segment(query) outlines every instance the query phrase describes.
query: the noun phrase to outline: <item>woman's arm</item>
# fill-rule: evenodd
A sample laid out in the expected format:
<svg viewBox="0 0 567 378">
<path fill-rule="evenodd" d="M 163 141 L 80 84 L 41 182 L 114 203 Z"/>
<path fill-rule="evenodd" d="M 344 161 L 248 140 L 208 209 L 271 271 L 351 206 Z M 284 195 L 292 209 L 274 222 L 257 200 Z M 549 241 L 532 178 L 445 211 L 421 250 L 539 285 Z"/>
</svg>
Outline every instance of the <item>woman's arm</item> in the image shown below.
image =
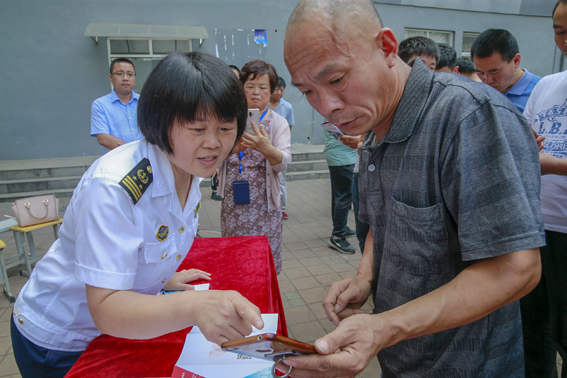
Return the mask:
<svg viewBox="0 0 567 378">
<path fill-rule="evenodd" d="M 262 326 L 259 309 L 236 292 L 208 291 L 203 292 L 190 290 L 162 296 L 142 294 L 131 291 L 134 286 L 135 278 L 140 273 L 139 260 L 140 249 L 143 245 L 148 251 L 152 243 L 146 243 L 141 232 L 141 223 L 147 221 L 136 216 L 136 207 L 143 204 L 134 205 L 125 190 L 109 179 L 103 178 L 85 184 L 73 205 L 73 210 L 65 220 L 72 221 L 75 232 L 76 251 L 75 262 L 75 278 L 85 284 L 88 307 L 95 324 L 101 332 L 120 337 L 139 339 L 154 337 L 195 325 L 199 326 L 207 338 L 214 342 L 221 343 L 231 338 L 243 337 L 250 329 L 251 324 Z M 159 254 L 162 248 L 167 248 L 167 240 L 156 249 Z"/>
<path fill-rule="evenodd" d="M 186 291 L 165 295 L 148 295 L 122 290 L 112 290 L 86 285 L 86 291 L 89 310 L 96 326 L 100 332 L 117 337 L 133 339 L 147 339 L 183 329 L 192 326 L 198 326 L 208 340 L 217 344 L 244 337 L 252 331 L 251 324 L 259 329 L 263 328 L 263 322 L 261 318 L 259 308 L 235 291 Z"/>
<path fill-rule="evenodd" d="M 291 132 L 286 119 L 282 117 L 276 117 L 275 113 L 273 123 L 274 127 L 272 131 L 272 142 L 275 148 L 282 152 L 282 159 L 280 163 L 276 165 L 271 164 L 272 168 L 276 172 L 281 172 L 286 170 L 288 164 L 292 161 L 290 147 Z"/>
<path fill-rule="evenodd" d="M 254 134 L 245 133 L 242 138 L 241 141 L 242 146 L 246 148 L 251 148 L 261 153 L 268 161 L 272 166 L 276 165 L 282 162 L 283 153 L 275 147 L 270 140 L 269 136 L 262 126 L 257 127 L 253 121 L 251 122 L 254 132 Z"/>
</svg>

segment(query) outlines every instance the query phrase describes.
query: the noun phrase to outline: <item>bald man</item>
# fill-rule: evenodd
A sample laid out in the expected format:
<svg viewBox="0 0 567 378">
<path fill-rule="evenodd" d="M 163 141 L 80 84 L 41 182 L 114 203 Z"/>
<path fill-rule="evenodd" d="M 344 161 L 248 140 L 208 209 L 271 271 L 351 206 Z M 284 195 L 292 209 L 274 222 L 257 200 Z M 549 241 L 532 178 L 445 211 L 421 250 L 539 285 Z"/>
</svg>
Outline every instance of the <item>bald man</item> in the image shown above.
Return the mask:
<svg viewBox="0 0 567 378">
<path fill-rule="evenodd" d="M 338 328 L 314 343 L 320 355 L 288 357 L 278 368 L 286 372 L 292 367 L 292 377 L 355 377 L 377 354 L 384 377 L 523 377 L 523 349 L 518 300 L 536 285 L 540 276 L 539 247 L 545 244 L 539 197 L 540 176 L 537 145 L 528 124 L 510 102 L 483 84 L 473 82 L 459 75 L 436 75 L 418 59 L 412 69 L 398 57 L 398 42 L 392 30 L 383 27 L 373 4 L 368 0 L 301 0 L 289 20 L 284 40 L 284 58 L 294 84 L 318 112 L 349 135 L 362 135 L 370 130 L 360 154 L 360 220 L 371 225 L 356 277 L 333 284 L 323 303 L 328 317 Z M 360 308 L 372 295 L 375 308 L 372 314 L 366 314 Z"/>
</svg>

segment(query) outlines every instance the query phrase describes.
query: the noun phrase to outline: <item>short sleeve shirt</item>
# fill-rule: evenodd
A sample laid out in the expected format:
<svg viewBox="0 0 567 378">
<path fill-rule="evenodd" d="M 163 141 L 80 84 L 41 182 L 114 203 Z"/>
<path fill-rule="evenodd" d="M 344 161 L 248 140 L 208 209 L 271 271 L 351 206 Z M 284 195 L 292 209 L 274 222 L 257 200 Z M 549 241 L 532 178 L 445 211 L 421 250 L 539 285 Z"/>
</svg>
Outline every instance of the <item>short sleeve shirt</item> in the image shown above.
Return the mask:
<svg viewBox="0 0 567 378">
<path fill-rule="evenodd" d="M 543 78 L 535 87 L 523 113 L 538 135 L 546 137 L 543 152 L 561 159 L 567 159 L 567 70 Z M 542 175 L 541 192 L 541 204 L 543 217 L 546 230 L 567 234 L 567 175 Z"/>
<path fill-rule="evenodd" d="M 287 120 L 289 126 L 291 126 L 295 125 L 294 114 L 293 108 L 291 104 L 283 99 L 282 97 L 278 105 L 274 110 L 274 112 L 275 112 L 283 117 Z"/>
<path fill-rule="evenodd" d="M 411 72 L 388 134 L 375 146 L 370 135 L 361 149 L 359 180 L 360 194 L 360 219 L 369 224 L 373 236 L 374 272 L 373 293 L 376 313 L 387 311 L 424 295 L 446 284 L 477 260 L 545 245 L 539 198 L 540 175 L 537 146 L 532 133 L 523 116 L 502 96 L 481 83 L 475 83 L 458 75 L 435 75 L 418 59 Z M 403 341 L 380 351 L 378 355 L 385 377 L 523 377 L 523 345 L 518 301 L 514 302 L 473 323 L 434 334 Z"/>
<path fill-rule="evenodd" d="M 142 294 L 156 295 L 173 275 L 188 253 L 196 235 L 200 202 L 199 179 L 194 178 L 185 207 L 181 209 L 177 197 L 172 167 L 164 152 L 144 139 L 114 150 L 98 159 L 82 177 L 66 210 L 58 239 L 34 269 L 30 278 L 20 293 L 15 304 L 16 324 L 21 333 L 34 343 L 45 348 L 72 352 L 84 350 L 90 341 L 100 335 L 94 324 L 87 305 L 85 284 L 111 290 L 131 290 Z M 130 189 L 138 194 L 136 204 L 128 192 L 120 184 L 128 173 L 131 179 L 128 183 Z M 132 169 L 147 161 L 150 168 L 145 165 L 131 174 Z M 145 172 L 152 172 L 151 182 Z"/>
<path fill-rule="evenodd" d="M 536 85 L 541 79 L 541 77 L 533 74 L 526 69 L 523 69 L 524 73 L 522 76 L 504 95 L 510 99 L 520 112 L 523 112 L 526 106 L 526 104 L 533 90 Z"/>
<path fill-rule="evenodd" d="M 139 95 L 133 91 L 131 99 L 127 105 L 123 103 L 114 90 L 109 94 L 93 101 L 91 108 L 91 136 L 95 136 L 98 134 L 108 134 L 122 140 L 127 143 L 139 140 L 143 138 L 137 124 L 137 110 Z M 104 154 L 110 151 L 107 147 L 103 147 Z"/>
</svg>

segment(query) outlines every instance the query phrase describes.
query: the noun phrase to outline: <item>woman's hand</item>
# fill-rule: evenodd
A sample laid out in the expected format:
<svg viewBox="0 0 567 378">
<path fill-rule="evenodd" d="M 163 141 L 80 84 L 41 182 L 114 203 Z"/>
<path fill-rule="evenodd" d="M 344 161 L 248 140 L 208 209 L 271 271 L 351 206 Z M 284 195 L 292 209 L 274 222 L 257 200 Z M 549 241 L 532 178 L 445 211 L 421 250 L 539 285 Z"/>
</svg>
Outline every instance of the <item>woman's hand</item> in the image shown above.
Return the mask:
<svg viewBox="0 0 567 378">
<path fill-rule="evenodd" d="M 242 137 L 240 143 L 246 148 L 251 148 L 265 155 L 263 151 L 267 151 L 271 148 L 274 148 L 270 141 L 269 137 L 267 133 L 261 124 L 258 128 L 254 121 L 251 121 L 251 124 L 255 134 L 252 134 L 245 132 Z"/>
<path fill-rule="evenodd" d="M 230 155 L 239 153 L 240 152 L 245 150 L 247 148 L 242 145 L 242 137 L 234 146 L 233 148 L 227 157 L 227 158 L 231 156 Z"/>
<path fill-rule="evenodd" d="M 263 329 L 264 325 L 259 308 L 252 303 L 236 291 L 207 290 L 209 291 L 199 291 L 198 303 L 196 303 L 196 324 L 199 328 L 207 340 L 219 345 L 224 342 L 242 338 L 248 335 L 252 332 L 252 325 L 259 329 Z"/>
<path fill-rule="evenodd" d="M 198 280 L 198 279 L 211 280 L 210 273 L 197 269 L 189 269 L 175 273 L 171 279 L 167 282 L 163 289 L 167 291 L 191 290 L 195 289 L 193 285 L 187 283 Z"/>
<path fill-rule="evenodd" d="M 267 133 L 264 129 L 262 125 L 258 128 L 254 121 L 250 121 L 255 134 L 244 133 L 240 143 L 246 148 L 250 148 L 255 150 L 261 153 L 268 161 L 272 166 L 276 165 L 282 162 L 283 153 L 274 147 L 271 142 Z"/>
</svg>

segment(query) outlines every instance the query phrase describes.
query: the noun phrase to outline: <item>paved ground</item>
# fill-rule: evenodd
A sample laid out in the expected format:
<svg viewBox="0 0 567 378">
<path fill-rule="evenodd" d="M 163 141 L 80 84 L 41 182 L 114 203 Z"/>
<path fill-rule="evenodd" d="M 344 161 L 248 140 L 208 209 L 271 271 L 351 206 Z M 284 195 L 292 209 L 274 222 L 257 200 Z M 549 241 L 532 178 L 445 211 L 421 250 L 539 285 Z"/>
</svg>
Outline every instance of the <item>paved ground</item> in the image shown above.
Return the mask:
<svg viewBox="0 0 567 378">
<path fill-rule="evenodd" d="M 288 181 L 288 192 L 289 202 L 287 212 L 291 217 L 284 221 L 283 238 L 283 271 L 278 278 L 290 336 L 306 342 L 313 342 L 319 337 L 333 330 L 334 326 L 327 319 L 321 304 L 332 282 L 354 275 L 360 259 L 356 238 L 349 239 L 357 249 L 356 255 L 342 255 L 327 246 L 327 241 L 332 231 L 332 222 L 330 216 L 330 182 L 324 180 Z M 13 356 L 10 337 L 9 323 L 12 305 L 6 297 L 0 293 L 0 377 L 20 377 Z M 200 235 L 206 237 L 220 235 L 220 203 L 210 199 L 210 190 L 202 187 L 203 205 L 200 215 Z M 51 227 L 33 232 L 36 247 L 39 253 L 45 253 L 53 241 Z M 27 280 L 21 276 L 14 267 L 9 273 L 12 292 L 16 295 Z M 12 233 L 3 233 L 0 237 L 7 245 L 5 252 L 7 256 L 15 254 L 16 249 Z M 363 378 L 379 377 L 380 367 L 375 359 L 359 377 Z M 4 219 L 3 214 L 11 214 L 8 203 L 0 203 L 0 218 Z M 351 211 L 349 218 L 349 226 L 354 229 L 354 219 Z M 62 199 L 60 205 L 65 205 L 69 199 Z M 370 306 L 366 304 L 365 309 L 370 310 Z"/>
<path fill-rule="evenodd" d="M 278 278 L 290 336 L 310 343 L 335 328 L 327 319 L 321 304 L 332 282 L 355 275 L 360 258 L 356 238 L 349 239 L 357 249 L 356 255 L 342 255 L 327 246 L 327 241 L 333 228 L 330 216 L 330 184 L 328 179 L 287 182 L 289 202 L 287 211 L 291 218 L 283 222 L 283 271 Z M 0 293 L 0 377 L 20 377 L 12 353 L 9 329 L 9 322 L 12 306 L 6 297 Z M 210 190 L 202 187 L 203 205 L 200 215 L 200 234 L 204 237 L 220 236 L 220 203 L 210 199 Z M 45 253 L 53 241 L 51 228 L 34 231 L 34 240 L 39 253 Z M 10 281 L 13 293 L 17 294 L 26 281 L 15 268 L 10 271 Z M 368 367 L 358 377 L 362 378 L 379 377 L 380 367 L 375 358 Z M 4 253 L 8 256 L 16 252 L 12 233 L 4 233 L 0 237 L 7 245 Z M 0 203 L 0 219 L 5 214 L 11 214 L 8 203 Z M 349 216 L 349 226 L 354 229 L 354 219 L 352 211 Z M 61 199 L 60 206 L 66 205 L 68 199 Z M 558 370 L 562 361 L 558 357 Z M 369 311 L 371 307 L 367 304 L 364 308 Z"/>
</svg>

